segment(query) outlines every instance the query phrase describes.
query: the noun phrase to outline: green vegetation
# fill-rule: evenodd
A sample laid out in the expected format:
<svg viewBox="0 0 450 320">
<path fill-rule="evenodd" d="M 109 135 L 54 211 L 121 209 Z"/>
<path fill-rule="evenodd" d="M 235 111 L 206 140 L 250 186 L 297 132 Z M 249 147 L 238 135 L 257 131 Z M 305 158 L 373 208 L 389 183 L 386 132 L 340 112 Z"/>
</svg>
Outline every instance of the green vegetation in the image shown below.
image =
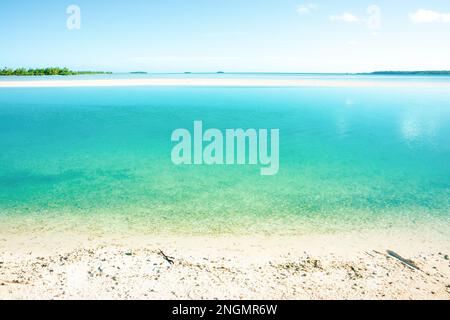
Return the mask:
<svg viewBox="0 0 450 320">
<path fill-rule="evenodd" d="M 111 72 L 86 71 L 73 71 L 67 68 L 52 67 L 52 68 L 35 69 L 31 69 L 19 68 L 18 69 L 4 68 L 0 70 L 0 76 L 43 76 L 58 75 L 62 76 L 73 75 L 100 74 L 111 74 Z"/>
<path fill-rule="evenodd" d="M 450 71 L 445 70 L 439 71 L 440 70 L 436 71 L 378 71 L 370 73 L 368 74 L 375 75 L 450 75 Z"/>
</svg>

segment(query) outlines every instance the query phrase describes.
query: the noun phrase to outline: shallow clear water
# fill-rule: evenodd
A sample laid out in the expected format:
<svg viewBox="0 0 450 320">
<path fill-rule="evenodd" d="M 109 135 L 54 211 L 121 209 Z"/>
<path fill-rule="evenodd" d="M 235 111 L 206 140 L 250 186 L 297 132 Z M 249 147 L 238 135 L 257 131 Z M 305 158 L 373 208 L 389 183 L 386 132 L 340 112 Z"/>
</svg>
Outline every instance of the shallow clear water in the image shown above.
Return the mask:
<svg viewBox="0 0 450 320">
<path fill-rule="evenodd" d="M 87 224 L 99 217 L 115 226 L 139 227 L 150 232 L 165 230 L 203 232 L 298 232 L 307 228 L 327 229 L 360 227 L 378 223 L 420 223 L 428 220 L 449 222 L 450 162 L 450 89 L 363 88 L 289 88 L 115 87 L 111 88 L 28 88 L 0 89 L 0 216 L 24 219 L 34 217 L 31 223 L 53 219 Z M 194 120 L 202 120 L 205 128 L 280 128 L 280 172 L 274 176 L 260 176 L 258 166 L 174 166 L 169 158 L 174 144 L 169 140 L 173 129 L 192 128 Z"/>
</svg>

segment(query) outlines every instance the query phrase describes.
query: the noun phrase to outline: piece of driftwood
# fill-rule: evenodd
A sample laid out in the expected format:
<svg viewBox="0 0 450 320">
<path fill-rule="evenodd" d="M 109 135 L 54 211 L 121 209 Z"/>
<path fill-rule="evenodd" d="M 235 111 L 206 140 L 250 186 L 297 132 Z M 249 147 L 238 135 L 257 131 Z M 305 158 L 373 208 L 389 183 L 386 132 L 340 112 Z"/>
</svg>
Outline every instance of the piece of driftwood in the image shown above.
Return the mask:
<svg viewBox="0 0 450 320">
<path fill-rule="evenodd" d="M 174 258 L 172 257 L 167 256 L 162 250 L 159 250 L 159 254 L 170 264 L 174 264 Z"/>
<path fill-rule="evenodd" d="M 394 258 L 396 259 L 405 265 L 413 269 L 420 270 L 420 269 L 412 260 L 406 259 L 402 257 L 398 254 L 395 252 L 391 250 L 388 250 L 386 251 L 389 256 Z"/>
</svg>

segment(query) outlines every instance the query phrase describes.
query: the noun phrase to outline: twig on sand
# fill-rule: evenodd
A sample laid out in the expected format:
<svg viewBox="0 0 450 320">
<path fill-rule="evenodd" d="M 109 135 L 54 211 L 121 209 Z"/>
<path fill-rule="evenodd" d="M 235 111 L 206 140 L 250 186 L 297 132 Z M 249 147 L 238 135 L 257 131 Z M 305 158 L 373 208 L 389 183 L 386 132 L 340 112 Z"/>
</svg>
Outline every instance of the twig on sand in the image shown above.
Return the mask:
<svg viewBox="0 0 450 320">
<path fill-rule="evenodd" d="M 7 280 L 1 280 L 0 278 L 0 285 L 15 284 L 27 285 L 28 283 L 28 282 L 16 280 L 11 280 L 13 281 Z"/>
<path fill-rule="evenodd" d="M 401 257 L 400 255 L 395 252 L 391 250 L 388 250 L 386 251 L 389 256 L 394 258 L 396 259 L 405 265 L 413 269 L 421 271 L 420 270 L 420 268 L 416 265 L 414 261 Z"/>
<path fill-rule="evenodd" d="M 373 250 L 373 252 L 384 256 L 388 258 L 393 258 L 397 260 L 408 267 L 415 270 L 422 271 L 415 263 L 414 261 L 407 259 L 406 259 L 402 257 L 398 254 L 391 250 L 387 250 L 387 255 L 382 253 L 375 250 Z"/>
<path fill-rule="evenodd" d="M 160 248 L 159 253 L 169 264 L 174 264 L 174 259 L 176 258 L 168 256 L 167 256 Z"/>
</svg>

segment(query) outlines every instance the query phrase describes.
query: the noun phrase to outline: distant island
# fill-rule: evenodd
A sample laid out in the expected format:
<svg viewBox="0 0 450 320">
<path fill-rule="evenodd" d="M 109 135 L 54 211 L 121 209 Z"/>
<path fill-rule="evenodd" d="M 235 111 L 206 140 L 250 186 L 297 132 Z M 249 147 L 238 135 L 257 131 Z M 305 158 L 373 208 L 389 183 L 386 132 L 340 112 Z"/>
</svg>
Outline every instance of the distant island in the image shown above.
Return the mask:
<svg viewBox="0 0 450 320">
<path fill-rule="evenodd" d="M 58 75 L 62 76 L 75 75 L 79 75 L 102 74 L 112 74 L 112 72 L 92 71 L 73 71 L 67 68 L 62 68 L 53 67 L 49 68 L 31 69 L 20 68 L 14 69 L 8 68 L 4 68 L 0 70 L 0 76 L 47 76 Z"/>
<path fill-rule="evenodd" d="M 366 75 L 368 74 L 371 75 L 450 75 L 450 71 L 446 70 L 438 71 L 440 70 L 436 71 L 379 71 L 368 73 L 361 73 Z"/>
<path fill-rule="evenodd" d="M 134 72 L 130 72 L 130 74 L 149 74 L 147 72 L 143 71 L 132 71 Z"/>
</svg>

